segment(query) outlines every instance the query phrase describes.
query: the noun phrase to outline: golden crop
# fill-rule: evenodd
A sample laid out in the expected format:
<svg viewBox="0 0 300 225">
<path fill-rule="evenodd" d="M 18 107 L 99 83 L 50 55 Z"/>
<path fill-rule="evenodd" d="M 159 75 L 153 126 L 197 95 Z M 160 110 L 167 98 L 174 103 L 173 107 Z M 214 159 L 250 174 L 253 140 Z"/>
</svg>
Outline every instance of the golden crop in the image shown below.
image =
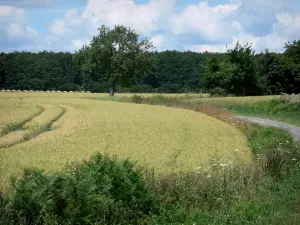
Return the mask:
<svg viewBox="0 0 300 225">
<path fill-rule="evenodd" d="M 225 123 L 203 114 L 189 110 L 146 105 L 88 99 L 87 97 L 99 96 L 102 94 L 72 93 L 0 93 L 0 115 L 5 115 L 0 117 L 0 123 L 6 126 L 15 121 L 23 121 L 32 118 L 20 127 L 0 137 L 0 190 L 9 191 L 10 176 L 19 176 L 23 168 L 30 167 L 37 167 L 49 171 L 58 170 L 64 167 L 66 163 L 77 162 L 88 158 L 97 151 L 106 154 L 129 158 L 145 166 L 152 167 L 159 173 L 167 173 L 171 171 L 183 171 L 194 170 L 198 167 L 208 165 L 211 159 L 217 158 L 226 162 L 234 162 L 238 159 L 248 163 L 252 160 L 246 137 L 237 129 Z"/>
</svg>

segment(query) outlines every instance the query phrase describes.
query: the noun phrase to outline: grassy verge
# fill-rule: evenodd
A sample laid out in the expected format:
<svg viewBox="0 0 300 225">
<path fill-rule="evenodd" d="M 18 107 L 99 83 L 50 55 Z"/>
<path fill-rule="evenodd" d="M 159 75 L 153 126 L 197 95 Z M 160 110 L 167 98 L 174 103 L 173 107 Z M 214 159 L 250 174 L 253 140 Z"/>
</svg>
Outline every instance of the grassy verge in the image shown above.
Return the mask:
<svg viewBox="0 0 300 225">
<path fill-rule="evenodd" d="M 246 135 L 253 150 L 253 165 L 223 163 L 220 159 L 214 159 L 208 167 L 199 169 L 195 172 L 170 174 L 164 177 L 156 176 L 152 169 L 140 168 L 130 161 L 111 158 L 97 154 L 90 160 L 82 164 L 70 165 L 62 172 L 48 174 L 37 169 L 25 170 L 22 180 L 14 182 L 14 192 L 0 198 L 0 217 L 5 224 L 171 224 L 299 224 L 300 218 L 300 154 L 299 145 L 293 141 L 288 133 L 278 128 L 265 128 L 232 121 L 229 113 L 213 107 L 207 108 L 200 104 L 182 104 L 176 100 L 142 99 L 135 97 L 135 102 L 139 103 L 160 104 L 185 108 L 206 113 L 229 123 L 241 129 Z"/>
<path fill-rule="evenodd" d="M 271 119 L 292 124 L 299 126 L 300 126 L 300 103 L 295 103 L 283 102 L 279 100 L 273 100 L 271 101 L 259 103 L 230 106 L 227 107 L 232 113 L 240 115 L 257 117 Z"/>
</svg>

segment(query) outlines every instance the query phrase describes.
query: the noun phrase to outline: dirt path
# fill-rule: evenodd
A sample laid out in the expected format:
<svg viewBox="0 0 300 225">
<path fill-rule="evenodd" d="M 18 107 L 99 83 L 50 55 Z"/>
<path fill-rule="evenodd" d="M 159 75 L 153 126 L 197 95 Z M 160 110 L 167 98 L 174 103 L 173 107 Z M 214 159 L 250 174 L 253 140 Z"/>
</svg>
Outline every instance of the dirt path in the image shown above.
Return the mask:
<svg viewBox="0 0 300 225">
<path fill-rule="evenodd" d="M 300 141 L 300 127 L 299 127 L 285 123 L 275 121 L 271 120 L 258 118 L 245 116 L 236 116 L 236 118 L 249 121 L 250 122 L 258 124 L 264 126 L 270 126 L 279 127 L 284 129 L 288 131 L 289 131 L 296 141 Z"/>
</svg>

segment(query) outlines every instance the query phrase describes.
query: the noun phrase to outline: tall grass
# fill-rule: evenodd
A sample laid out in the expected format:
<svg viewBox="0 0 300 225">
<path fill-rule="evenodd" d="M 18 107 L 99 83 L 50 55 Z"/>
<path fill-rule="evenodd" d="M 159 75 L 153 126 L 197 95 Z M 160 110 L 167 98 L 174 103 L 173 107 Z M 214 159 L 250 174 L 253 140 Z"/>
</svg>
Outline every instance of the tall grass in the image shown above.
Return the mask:
<svg viewBox="0 0 300 225">
<path fill-rule="evenodd" d="M 274 119 L 280 121 L 289 123 L 294 124 L 300 126 L 300 103 L 294 103 L 282 101 L 278 99 L 276 100 L 268 101 L 266 102 L 249 104 L 235 105 L 229 106 L 228 109 L 232 112 L 241 115 L 253 116 L 258 117 Z"/>
</svg>

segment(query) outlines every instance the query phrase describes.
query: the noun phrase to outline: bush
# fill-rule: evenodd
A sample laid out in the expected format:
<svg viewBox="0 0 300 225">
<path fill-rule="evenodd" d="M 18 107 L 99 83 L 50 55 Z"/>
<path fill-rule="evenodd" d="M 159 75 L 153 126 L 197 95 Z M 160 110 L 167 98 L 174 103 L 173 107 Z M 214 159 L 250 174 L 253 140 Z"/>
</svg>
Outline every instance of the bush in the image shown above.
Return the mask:
<svg viewBox="0 0 300 225">
<path fill-rule="evenodd" d="M 92 82 L 89 83 L 84 85 L 83 89 L 87 91 L 89 91 L 93 93 L 108 93 L 110 89 L 110 85 L 106 83 Z"/>
<path fill-rule="evenodd" d="M 227 95 L 226 90 L 220 87 L 216 87 L 216 88 L 211 89 L 209 93 L 211 96 L 216 97 L 225 97 Z"/>
<path fill-rule="evenodd" d="M 58 89 L 58 90 L 65 91 L 78 91 L 80 90 L 80 86 L 78 84 L 72 83 L 66 83 L 64 84 L 59 86 Z"/>
<path fill-rule="evenodd" d="M 97 154 L 89 161 L 81 165 L 76 165 L 68 168 L 66 173 L 48 174 L 40 170 L 34 169 L 25 170 L 24 174 L 21 180 L 14 184 L 14 193 L 7 197 L 1 199 L 0 206 L 0 218 L 4 224 L 108 224 L 139 224 L 138 220 L 142 218 L 154 210 L 156 205 L 149 188 L 142 179 L 143 172 L 127 160 L 120 161 Z"/>
<path fill-rule="evenodd" d="M 141 104 L 143 101 L 143 97 L 138 95 L 133 95 L 132 98 L 132 102 L 134 103 Z"/>
<path fill-rule="evenodd" d="M 151 86 L 144 84 L 138 84 L 140 85 L 135 85 L 130 88 L 129 89 L 130 92 L 135 93 L 149 93 L 153 92 L 153 88 Z"/>
</svg>

